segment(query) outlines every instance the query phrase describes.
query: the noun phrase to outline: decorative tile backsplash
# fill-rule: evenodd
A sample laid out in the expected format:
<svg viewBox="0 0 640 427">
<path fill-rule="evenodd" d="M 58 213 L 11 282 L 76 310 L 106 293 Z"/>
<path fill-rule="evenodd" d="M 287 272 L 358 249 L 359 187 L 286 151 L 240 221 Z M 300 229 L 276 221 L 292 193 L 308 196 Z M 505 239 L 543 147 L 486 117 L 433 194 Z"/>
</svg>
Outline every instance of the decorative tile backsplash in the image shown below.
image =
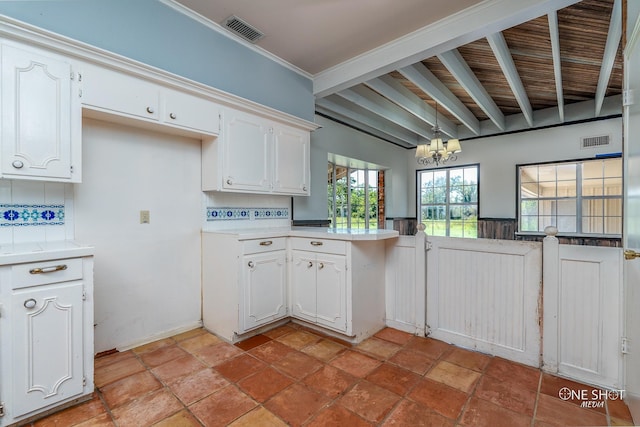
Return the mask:
<svg viewBox="0 0 640 427">
<path fill-rule="evenodd" d="M 56 204 L 52 205 L 30 204 L 0 204 L 0 226 L 31 226 L 54 225 L 64 225 L 65 211 L 65 206 Z"/>
<path fill-rule="evenodd" d="M 206 221 L 245 220 L 278 220 L 289 219 L 289 208 L 241 208 L 235 207 L 231 208 L 221 207 L 206 207 Z"/>
</svg>

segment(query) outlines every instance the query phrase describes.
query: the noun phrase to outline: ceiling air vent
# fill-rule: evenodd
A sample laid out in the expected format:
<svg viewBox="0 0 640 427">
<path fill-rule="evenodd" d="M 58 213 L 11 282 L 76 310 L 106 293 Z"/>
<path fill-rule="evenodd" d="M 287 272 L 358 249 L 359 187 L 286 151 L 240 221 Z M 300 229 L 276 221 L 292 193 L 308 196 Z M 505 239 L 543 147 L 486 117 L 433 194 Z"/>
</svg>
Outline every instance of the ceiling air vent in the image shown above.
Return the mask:
<svg viewBox="0 0 640 427">
<path fill-rule="evenodd" d="M 223 22 L 223 26 L 227 28 L 234 33 L 240 36 L 249 42 L 254 43 L 264 37 L 264 34 L 241 19 L 236 16 L 232 15 Z"/>
<path fill-rule="evenodd" d="M 610 143 L 610 135 L 603 135 L 601 136 L 585 137 L 581 138 L 581 149 L 587 149 L 592 148 L 609 145 Z"/>
</svg>

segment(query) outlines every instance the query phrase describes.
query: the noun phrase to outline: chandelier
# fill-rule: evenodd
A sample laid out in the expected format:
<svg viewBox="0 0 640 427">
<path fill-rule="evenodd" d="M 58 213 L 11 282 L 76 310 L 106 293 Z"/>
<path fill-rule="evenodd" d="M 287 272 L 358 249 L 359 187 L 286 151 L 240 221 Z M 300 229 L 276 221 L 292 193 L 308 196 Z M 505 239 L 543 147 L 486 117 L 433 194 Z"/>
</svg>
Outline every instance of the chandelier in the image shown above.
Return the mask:
<svg viewBox="0 0 640 427">
<path fill-rule="evenodd" d="M 417 163 L 424 166 L 434 164 L 437 166 L 443 163 L 457 160 L 457 153 L 461 152 L 461 147 L 458 139 L 450 139 L 447 141 L 443 141 L 441 137 L 441 131 L 437 121 L 437 104 L 436 102 L 435 115 L 435 123 L 433 129 L 433 137 L 430 141 L 430 143 L 422 143 L 417 146 L 415 155 Z"/>
</svg>

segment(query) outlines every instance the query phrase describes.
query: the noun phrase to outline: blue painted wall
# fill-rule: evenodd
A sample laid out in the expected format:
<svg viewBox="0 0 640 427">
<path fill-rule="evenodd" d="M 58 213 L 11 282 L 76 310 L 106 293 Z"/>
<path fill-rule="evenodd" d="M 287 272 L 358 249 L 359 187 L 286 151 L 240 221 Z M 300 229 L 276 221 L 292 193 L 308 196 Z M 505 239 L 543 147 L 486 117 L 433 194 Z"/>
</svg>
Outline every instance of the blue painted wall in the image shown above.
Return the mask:
<svg viewBox="0 0 640 427">
<path fill-rule="evenodd" d="M 312 121 L 314 116 L 314 100 L 311 80 L 259 54 L 155 0 L 83 0 L 23 1 L 0 1 L 0 13 L 39 27 L 139 61 L 305 119 Z"/>
</svg>

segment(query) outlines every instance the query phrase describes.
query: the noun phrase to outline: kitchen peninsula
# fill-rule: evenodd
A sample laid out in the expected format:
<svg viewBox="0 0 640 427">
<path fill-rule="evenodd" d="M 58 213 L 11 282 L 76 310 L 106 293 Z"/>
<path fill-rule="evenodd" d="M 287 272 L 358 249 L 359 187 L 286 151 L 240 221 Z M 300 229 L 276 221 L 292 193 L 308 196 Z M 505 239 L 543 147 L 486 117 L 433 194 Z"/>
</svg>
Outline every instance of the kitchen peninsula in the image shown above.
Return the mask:
<svg viewBox="0 0 640 427">
<path fill-rule="evenodd" d="M 393 230 L 358 230 L 306 227 L 207 231 L 202 233 L 203 277 L 203 323 L 206 328 L 230 342 L 238 341 L 284 322 L 290 317 L 295 321 L 354 343 L 360 342 L 384 327 L 385 240 L 398 237 L 398 232 Z"/>
</svg>

